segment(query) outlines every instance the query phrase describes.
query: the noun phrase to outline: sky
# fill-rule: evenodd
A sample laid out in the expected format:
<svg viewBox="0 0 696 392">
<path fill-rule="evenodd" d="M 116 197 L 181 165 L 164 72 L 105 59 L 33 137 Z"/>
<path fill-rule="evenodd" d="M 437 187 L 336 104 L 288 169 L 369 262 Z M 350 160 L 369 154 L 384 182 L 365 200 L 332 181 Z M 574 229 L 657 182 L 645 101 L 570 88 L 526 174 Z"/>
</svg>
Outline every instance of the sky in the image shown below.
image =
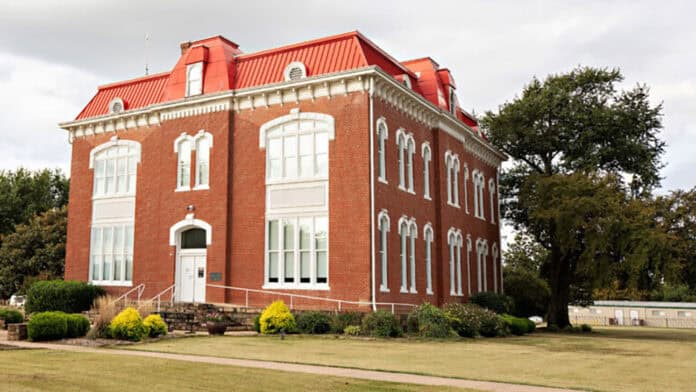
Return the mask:
<svg viewBox="0 0 696 392">
<path fill-rule="evenodd" d="M 179 56 L 179 43 L 220 34 L 239 44 L 242 51 L 251 52 L 357 29 L 400 61 L 429 56 L 452 71 L 457 82 L 459 101 L 466 110 L 482 113 L 514 98 L 532 78 L 568 71 L 577 66 L 620 67 L 625 77 L 624 88 L 647 83 L 654 104 L 664 103 L 662 138 L 667 142 L 661 192 L 696 187 L 696 23 L 696 2 L 664 1 L 405 1 L 207 1 L 62 1 L 0 0 L 0 169 L 59 167 L 69 174 L 70 148 L 66 134 L 56 124 L 73 119 L 95 93 L 98 85 L 144 75 L 146 62 L 151 73 L 171 70 Z"/>
</svg>

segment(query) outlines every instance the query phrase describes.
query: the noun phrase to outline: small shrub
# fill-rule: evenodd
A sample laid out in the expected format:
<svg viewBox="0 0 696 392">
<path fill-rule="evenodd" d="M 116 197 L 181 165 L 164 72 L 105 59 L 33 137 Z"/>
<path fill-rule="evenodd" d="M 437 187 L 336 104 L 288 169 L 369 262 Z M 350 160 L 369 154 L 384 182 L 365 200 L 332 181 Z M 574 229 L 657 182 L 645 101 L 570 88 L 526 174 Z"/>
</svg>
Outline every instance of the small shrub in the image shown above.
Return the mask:
<svg viewBox="0 0 696 392">
<path fill-rule="evenodd" d="M 166 335 L 168 330 L 167 324 L 163 320 L 159 314 L 149 314 L 143 321 L 143 325 L 147 328 L 149 337 L 156 337 Z"/>
<path fill-rule="evenodd" d="M 383 310 L 379 310 L 375 312 L 367 314 L 363 319 L 361 328 L 365 334 L 376 337 L 397 337 L 402 336 L 403 332 L 398 318 L 391 313 Z"/>
<path fill-rule="evenodd" d="M 344 334 L 350 336 L 359 336 L 361 333 L 361 327 L 356 325 L 349 325 L 345 327 L 344 328 Z"/>
<path fill-rule="evenodd" d="M 592 327 L 588 324 L 582 324 L 580 327 L 582 332 L 587 333 L 592 332 Z"/>
<path fill-rule="evenodd" d="M 260 320 L 261 316 L 260 314 L 256 316 L 255 315 L 253 322 L 253 330 L 257 332 L 258 333 L 260 333 Z"/>
<path fill-rule="evenodd" d="M 408 317 L 408 322 L 409 332 L 417 333 L 420 337 L 435 338 L 444 338 L 453 336 L 455 334 L 450 325 L 450 321 L 444 311 L 429 303 L 424 303 L 413 310 Z"/>
<path fill-rule="evenodd" d="M 110 330 L 113 338 L 117 339 L 135 341 L 139 341 L 148 335 L 148 331 L 143 322 L 142 318 L 136 309 L 129 307 L 118 314 L 110 323 Z"/>
<path fill-rule="evenodd" d="M 505 326 L 501 319 L 493 312 L 489 310 L 485 309 L 480 313 L 480 325 L 479 334 L 484 337 L 489 337 L 504 336 L 506 333 Z"/>
<path fill-rule="evenodd" d="M 70 338 L 75 338 L 82 337 L 86 335 L 90 328 L 90 324 L 88 319 L 84 316 L 79 314 L 66 314 L 67 329 L 65 337 Z"/>
<path fill-rule="evenodd" d="M 523 319 L 525 322 L 527 326 L 527 333 L 531 333 L 535 331 L 536 329 L 536 323 L 528 319 Z"/>
<path fill-rule="evenodd" d="M 298 313 L 295 317 L 297 329 L 300 333 L 317 334 L 324 334 L 331 331 L 332 318 L 330 315 L 323 312 L 315 311 Z"/>
<path fill-rule="evenodd" d="M 480 292 L 471 296 L 470 302 L 499 314 L 510 314 L 513 310 L 513 302 L 511 298 L 505 295 L 492 292 Z"/>
<path fill-rule="evenodd" d="M 508 331 L 513 334 L 519 336 L 523 335 L 528 332 L 528 325 L 526 319 L 515 317 L 507 314 L 505 315 L 501 315 L 500 318 L 504 323 Z"/>
<path fill-rule="evenodd" d="M 347 326 L 357 326 L 361 325 L 362 321 L 363 314 L 359 312 L 345 312 L 343 313 L 339 313 L 334 316 L 332 326 L 332 330 L 336 333 L 343 333 Z"/>
<path fill-rule="evenodd" d="M 68 325 L 66 314 L 62 312 L 41 312 L 33 315 L 30 320 L 27 327 L 28 338 L 33 341 L 37 341 L 56 340 L 61 339 L 67 335 Z"/>
<path fill-rule="evenodd" d="M 6 324 L 15 323 L 19 323 L 23 322 L 24 318 L 23 314 L 19 311 L 14 309 L 0 309 L 0 319 L 4 320 Z"/>
<path fill-rule="evenodd" d="M 292 314 L 282 300 L 279 300 L 272 303 L 267 307 L 263 311 L 260 318 L 260 332 L 264 334 L 271 334 L 278 333 L 282 331 L 286 333 L 293 333 L 296 329 L 296 323 Z"/>
<path fill-rule="evenodd" d="M 90 309 L 95 299 L 105 294 L 104 289 L 84 282 L 72 281 L 53 280 L 51 281 L 40 281 L 33 284 L 29 289 L 27 293 L 27 301 L 25 307 L 26 313 L 31 313 L 49 311 L 61 311 L 67 313 L 79 313 Z"/>
<path fill-rule="evenodd" d="M 481 317 L 483 317 L 482 313 L 488 311 L 475 304 L 450 303 L 445 305 L 445 312 L 450 321 L 452 327 L 459 336 L 466 337 L 474 337 L 478 335 L 481 327 Z"/>
</svg>

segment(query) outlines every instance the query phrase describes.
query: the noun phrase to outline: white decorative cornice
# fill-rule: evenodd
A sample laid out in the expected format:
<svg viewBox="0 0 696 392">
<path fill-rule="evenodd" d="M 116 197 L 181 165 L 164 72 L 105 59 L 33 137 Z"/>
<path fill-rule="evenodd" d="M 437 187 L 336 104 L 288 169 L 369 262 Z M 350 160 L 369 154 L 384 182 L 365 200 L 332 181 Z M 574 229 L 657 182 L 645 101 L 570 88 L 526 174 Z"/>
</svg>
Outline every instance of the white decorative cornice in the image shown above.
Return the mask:
<svg viewBox="0 0 696 392">
<path fill-rule="evenodd" d="M 181 99 L 119 113 L 60 123 L 60 127 L 69 132 L 71 141 L 75 138 L 110 132 L 115 132 L 142 127 L 155 126 L 170 120 L 216 112 L 233 110 L 237 112 L 269 107 L 273 105 L 297 104 L 301 101 L 325 97 L 331 99 L 337 96 L 345 96 L 352 93 L 369 91 L 371 79 L 374 83 L 374 96 L 392 106 L 397 110 L 431 129 L 439 129 L 465 144 L 465 149 L 493 167 L 498 167 L 507 157 L 482 138 L 471 128 L 404 85 L 376 66 L 362 68 L 325 75 L 320 75 L 289 82 L 281 82 L 259 87 L 226 91 Z"/>
</svg>

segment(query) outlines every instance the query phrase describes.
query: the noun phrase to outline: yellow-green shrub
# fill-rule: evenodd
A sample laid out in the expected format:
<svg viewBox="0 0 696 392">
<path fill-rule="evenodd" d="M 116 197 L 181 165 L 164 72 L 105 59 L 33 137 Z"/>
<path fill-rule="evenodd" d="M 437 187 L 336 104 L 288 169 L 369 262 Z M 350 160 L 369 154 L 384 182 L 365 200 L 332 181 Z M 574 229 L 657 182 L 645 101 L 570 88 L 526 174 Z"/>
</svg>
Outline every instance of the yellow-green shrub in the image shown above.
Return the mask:
<svg viewBox="0 0 696 392">
<path fill-rule="evenodd" d="M 150 337 L 156 337 L 166 335 L 168 330 L 167 325 L 162 319 L 160 315 L 156 314 L 151 314 L 144 319 L 143 324 L 148 330 Z"/>
<path fill-rule="evenodd" d="M 120 313 L 111 321 L 110 326 L 111 333 L 113 338 L 118 339 L 135 341 L 139 341 L 148 335 L 147 327 L 143 323 L 142 318 L 136 309 L 129 307 L 124 310 Z"/>
<path fill-rule="evenodd" d="M 273 334 L 283 331 L 287 333 L 294 332 L 296 328 L 295 319 L 287 307 L 282 300 L 278 300 L 266 307 L 262 313 L 260 319 L 260 332 L 263 334 Z"/>
</svg>

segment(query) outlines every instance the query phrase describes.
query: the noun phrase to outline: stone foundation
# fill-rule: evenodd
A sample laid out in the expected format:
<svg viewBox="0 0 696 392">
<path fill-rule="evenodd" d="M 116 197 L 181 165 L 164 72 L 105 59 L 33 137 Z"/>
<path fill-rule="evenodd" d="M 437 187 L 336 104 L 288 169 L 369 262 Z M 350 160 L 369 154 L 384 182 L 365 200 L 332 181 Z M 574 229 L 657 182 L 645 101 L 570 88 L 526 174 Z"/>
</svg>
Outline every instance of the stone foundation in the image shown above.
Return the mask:
<svg viewBox="0 0 696 392">
<path fill-rule="evenodd" d="M 28 336 L 27 335 L 27 323 L 14 323 L 8 325 L 8 329 L 7 340 L 10 341 L 15 341 L 26 340 Z"/>
</svg>

